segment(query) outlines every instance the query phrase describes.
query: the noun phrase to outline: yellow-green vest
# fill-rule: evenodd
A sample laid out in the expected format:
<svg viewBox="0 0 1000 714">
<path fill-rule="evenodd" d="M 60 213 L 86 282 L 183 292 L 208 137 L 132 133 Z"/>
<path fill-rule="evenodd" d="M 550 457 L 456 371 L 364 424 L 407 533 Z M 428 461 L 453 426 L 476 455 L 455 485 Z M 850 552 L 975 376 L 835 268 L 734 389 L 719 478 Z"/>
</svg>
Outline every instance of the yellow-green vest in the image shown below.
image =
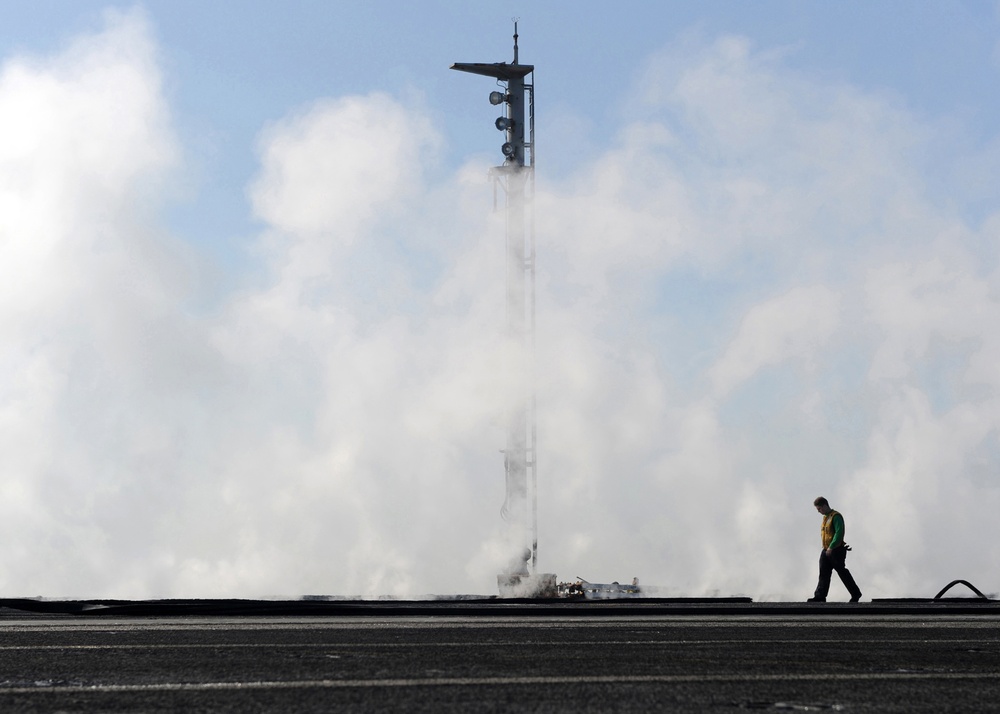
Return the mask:
<svg viewBox="0 0 1000 714">
<path fill-rule="evenodd" d="M 840 515 L 837 511 L 831 509 L 829 513 L 825 515 L 821 527 L 821 532 L 823 547 L 824 549 L 828 549 L 835 535 L 834 521 L 835 516 Z"/>
</svg>

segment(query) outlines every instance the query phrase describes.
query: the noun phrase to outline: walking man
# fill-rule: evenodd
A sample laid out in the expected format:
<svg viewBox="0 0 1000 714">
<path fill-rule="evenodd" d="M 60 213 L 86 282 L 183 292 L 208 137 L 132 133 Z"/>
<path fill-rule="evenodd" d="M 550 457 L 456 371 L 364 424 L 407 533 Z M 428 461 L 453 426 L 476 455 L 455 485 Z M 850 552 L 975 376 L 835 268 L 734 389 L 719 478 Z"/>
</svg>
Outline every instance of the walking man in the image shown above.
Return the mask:
<svg viewBox="0 0 1000 714">
<path fill-rule="evenodd" d="M 819 561 L 819 579 L 814 595 L 808 602 L 825 602 L 829 590 L 832 573 L 835 569 L 851 596 L 850 602 L 858 602 L 862 594 L 846 565 L 847 551 L 851 549 L 844 541 L 845 528 L 843 516 L 831 508 L 826 498 L 820 496 L 814 500 L 815 509 L 824 516 L 821 529 L 823 547 Z"/>
</svg>

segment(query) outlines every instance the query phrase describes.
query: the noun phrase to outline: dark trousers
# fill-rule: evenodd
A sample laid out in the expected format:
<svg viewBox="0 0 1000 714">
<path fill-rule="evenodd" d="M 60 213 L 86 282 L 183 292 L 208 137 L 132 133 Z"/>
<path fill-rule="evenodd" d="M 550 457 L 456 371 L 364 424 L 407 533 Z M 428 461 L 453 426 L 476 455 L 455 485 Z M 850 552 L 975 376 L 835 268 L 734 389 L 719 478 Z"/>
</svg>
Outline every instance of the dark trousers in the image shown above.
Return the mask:
<svg viewBox="0 0 1000 714">
<path fill-rule="evenodd" d="M 829 591 L 832 573 L 835 569 L 852 598 L 859 599 L 862 593 L 846 565 L 847 550 L 843 546 L 834 550 L 831 555 L 827 555 L 825 550 L 821 551 L 819 562 L 819 578 L 815 593 L 815 598 L 825 600 Z"/>
</svg>

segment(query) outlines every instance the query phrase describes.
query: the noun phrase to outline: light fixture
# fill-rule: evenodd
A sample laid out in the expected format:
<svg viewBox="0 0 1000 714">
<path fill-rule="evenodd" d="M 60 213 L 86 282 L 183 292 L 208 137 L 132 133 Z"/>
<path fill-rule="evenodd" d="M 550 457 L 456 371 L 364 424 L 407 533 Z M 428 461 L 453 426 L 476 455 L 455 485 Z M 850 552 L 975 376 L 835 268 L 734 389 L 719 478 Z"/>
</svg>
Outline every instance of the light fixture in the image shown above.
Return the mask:
<svg viewBox="0 0 1000 714">
<path fill-rule="evenodd" d="M 513 143 L 509 142 L 505 142 L 500 149 L 505 157 L 510 158 L 514 155 L 515 151 L 515 147 Z"/>
<path fill-rule="evenodd" d="M 513 127 L 513 120 L 505 117 L 500 117 L 496 119 L 495 124 L 496 128 L 501 131 L 505 131 Z"/>
<path fill-rule="evenodd" d="M 506 100 L 506 96 L 503 92 L 497 91 L 492 91 L 489 96 L 489 100 L 492 105 L 498 105 L 502 103 Z"/>
</svg>

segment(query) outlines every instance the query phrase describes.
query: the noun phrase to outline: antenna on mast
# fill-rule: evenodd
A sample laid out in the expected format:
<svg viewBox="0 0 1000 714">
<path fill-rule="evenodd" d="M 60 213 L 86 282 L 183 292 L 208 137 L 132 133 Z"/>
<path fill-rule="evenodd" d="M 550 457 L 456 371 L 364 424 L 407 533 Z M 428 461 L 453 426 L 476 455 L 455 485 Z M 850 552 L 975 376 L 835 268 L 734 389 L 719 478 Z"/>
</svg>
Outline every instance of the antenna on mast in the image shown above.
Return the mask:
<svg viewBox="0 0 1000 714">
<path fill-rule="evenodd" d="M 519 18 L 512 18 L 514 25 L 514 33 L 513 37 L 514 43 L 514 55 L 513 64 L 518 64 L 518 36 L 517 27 Z"/>
</svg>

